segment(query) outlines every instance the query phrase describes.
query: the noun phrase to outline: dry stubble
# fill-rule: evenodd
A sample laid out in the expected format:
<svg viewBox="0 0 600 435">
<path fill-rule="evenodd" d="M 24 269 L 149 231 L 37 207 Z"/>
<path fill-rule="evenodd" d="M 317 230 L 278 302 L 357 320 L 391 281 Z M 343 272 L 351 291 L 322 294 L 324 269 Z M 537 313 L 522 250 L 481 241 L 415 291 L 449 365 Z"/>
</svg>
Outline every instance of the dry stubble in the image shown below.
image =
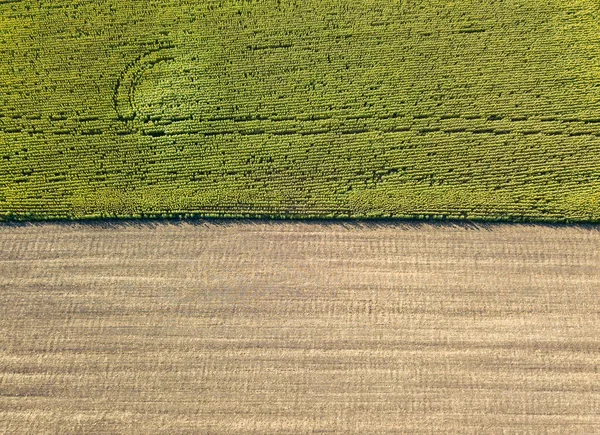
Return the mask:
<svg viewBox="0 0 600 435">
<path fill-rule="evenodd" d="M 319 432 L 600 433 L 600 231 L 595 228 L 493 225 L 482 226 L 224 222 L 194 224 L 131 224 L 100 227 L 91 225 L 0 226 L 0 433 L 138 433 Z"/>
</svg>

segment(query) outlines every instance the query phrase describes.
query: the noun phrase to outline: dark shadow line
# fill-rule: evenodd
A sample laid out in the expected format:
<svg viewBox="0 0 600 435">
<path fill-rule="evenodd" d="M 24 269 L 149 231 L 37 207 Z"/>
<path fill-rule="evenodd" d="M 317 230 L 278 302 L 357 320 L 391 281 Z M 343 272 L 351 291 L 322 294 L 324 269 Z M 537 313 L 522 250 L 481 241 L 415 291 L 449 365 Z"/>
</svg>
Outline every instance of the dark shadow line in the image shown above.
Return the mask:
<svg viewBox="0 0 600 435">
<path fill-rule="evenodd" d="M 240 225 L 244 225 L 249 227 L 266 225 L 280 227 L 292 225 L 305 226 L 317 225 L 324 227 L 351 229 L 405 229 L 436 228 L 459 229 L 477 231 L 492 231 L 498 228 L 515 226 L 534 228 L 549 228 L 553 229 L 572 228 L 584 231 L 600 232 L 600 222 L 567 222 L 521 221 L 494 221 L 481 219 L 451 219 L 429 218 L 422 219 L 414 218 L 339 218 L 305 217 L 292 216 L 288 217 L 245 217 L 241 218 L 219 217 L 196 217 L 130 218 L 95 218 L 91 219 L 55 220 L 5 221 L 0 223 L 0 228 L 13 228 L 50 226 L 71 227 L 75 226 L 107 229 L 134 228 L 155 228 L 165 226 L 178 226 L 189 225 L 201 227 L 228 227 Z"/>
</svg>

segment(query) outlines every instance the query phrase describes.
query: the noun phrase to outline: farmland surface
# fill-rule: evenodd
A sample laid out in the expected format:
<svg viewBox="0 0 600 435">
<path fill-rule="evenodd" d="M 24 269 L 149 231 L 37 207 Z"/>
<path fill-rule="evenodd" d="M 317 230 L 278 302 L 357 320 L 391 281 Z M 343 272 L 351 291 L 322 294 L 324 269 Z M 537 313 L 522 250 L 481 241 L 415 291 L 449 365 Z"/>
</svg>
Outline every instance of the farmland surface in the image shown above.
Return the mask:
<svg viewBox="0 0 600 435">
<path fill-rule="evenodd" d="M 0 227 L 0 433 L 166 433 L 453 433 L 468 434 L 529 433 L 592 434 L 600 431 L 600 230 L 586 227 L 314 224 L 300 223 L 221 223 L 116 225 L 103 228 L 91 225 L 51 225 Z"/>
<path fill-rule="evenodd" d="M 45 1 L 0 0 L 0 219 L 21 218 L 176 215 L 366 216 L 445 217 L 480 219 L 600 221 L 600 3 L 596 0 L 482 0 L 436 1 L 415 0 L 197 1 L 171 0 Z"/>
</svg>

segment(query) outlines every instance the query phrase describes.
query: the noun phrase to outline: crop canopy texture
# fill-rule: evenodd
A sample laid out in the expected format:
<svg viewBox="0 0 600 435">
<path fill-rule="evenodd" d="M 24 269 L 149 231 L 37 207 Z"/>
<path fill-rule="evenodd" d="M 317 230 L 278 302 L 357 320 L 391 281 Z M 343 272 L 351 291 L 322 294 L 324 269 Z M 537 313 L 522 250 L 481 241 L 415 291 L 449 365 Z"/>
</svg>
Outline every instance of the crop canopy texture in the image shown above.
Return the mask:
<svg viewBox="0 0 600 435">
<path fill-rule="evenodd" d="M 475 0 L 448 1 L 399 0 L 213 1 L 34 1 L 0 0 L 0 219 L 197 215 L 255 216 L 446 217 L 480 219 L 600 221 L 600 3 L 595 0 Z"/>
</svg>

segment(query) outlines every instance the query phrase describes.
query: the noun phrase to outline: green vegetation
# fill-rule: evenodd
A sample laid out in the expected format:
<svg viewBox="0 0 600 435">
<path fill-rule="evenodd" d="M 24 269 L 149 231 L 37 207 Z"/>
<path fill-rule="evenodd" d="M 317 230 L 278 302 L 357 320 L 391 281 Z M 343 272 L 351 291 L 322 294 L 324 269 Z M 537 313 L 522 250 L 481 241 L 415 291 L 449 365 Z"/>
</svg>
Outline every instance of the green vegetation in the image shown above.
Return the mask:
<svg viewBox="0 0 600 435">
<path fill-rule="evenodd" d="M 379 216 L 561 221 L 600 221 L 600 3 L 595 0 L 387 0 L 73 1 L 36 2 L 0 0 L 0 219 L 178 215 L 224 216 Z"/>
</svg>

